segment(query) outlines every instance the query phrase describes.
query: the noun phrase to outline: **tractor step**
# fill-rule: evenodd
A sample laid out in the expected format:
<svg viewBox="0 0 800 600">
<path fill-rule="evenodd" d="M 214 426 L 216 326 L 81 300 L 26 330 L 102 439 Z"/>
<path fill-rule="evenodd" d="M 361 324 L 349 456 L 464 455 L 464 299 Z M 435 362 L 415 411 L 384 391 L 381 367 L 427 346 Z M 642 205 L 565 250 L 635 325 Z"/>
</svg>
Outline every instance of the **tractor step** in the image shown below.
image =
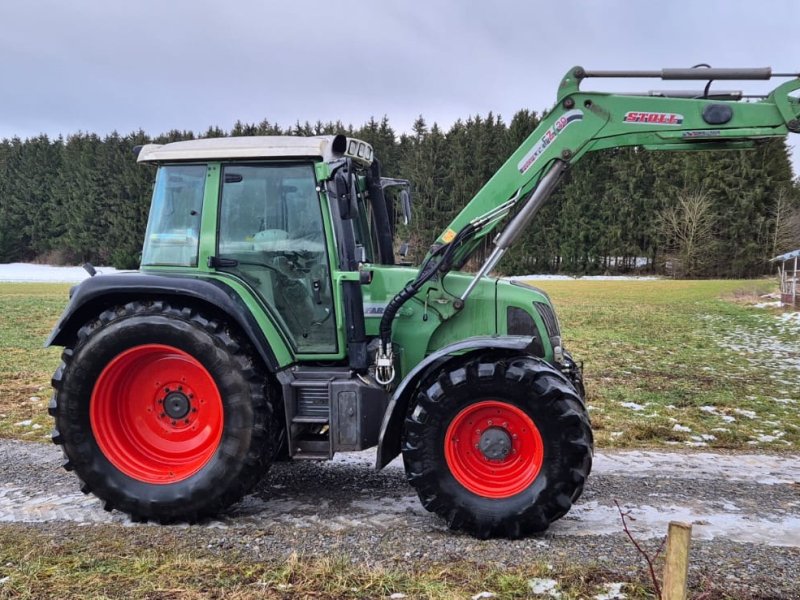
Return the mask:
<svg viewBox="0 0 800 600">
<path fill-rule="evenodd" d="M 380 425 L 389 398 L 383 388 L 366 377 L 359 377 L 348 367 L 323 367 L 297 366 L 279 373 L 278 377 L 282 388 L 287 427 L 289 455 L 295 458 L 311 459 L 332 458 L 335 452 L 361 450 L 377 444 Z"/>
<path fill-rule="evenodd" d="M 329 420 L 327 416 L 318 417 L 312 416 L 305 416 L 297 415 L 293 417 L 291 422 L 295 424 L 328 424 Z"/>
<path fill-rule="evenodd" d="M 297 440 L 294 444 L 294 452 L 293 459 L 314 460 L 327 459 L 331 458 L 330 449 L 330 441 L 326 439 L 324 440 Z"/>
</svg>

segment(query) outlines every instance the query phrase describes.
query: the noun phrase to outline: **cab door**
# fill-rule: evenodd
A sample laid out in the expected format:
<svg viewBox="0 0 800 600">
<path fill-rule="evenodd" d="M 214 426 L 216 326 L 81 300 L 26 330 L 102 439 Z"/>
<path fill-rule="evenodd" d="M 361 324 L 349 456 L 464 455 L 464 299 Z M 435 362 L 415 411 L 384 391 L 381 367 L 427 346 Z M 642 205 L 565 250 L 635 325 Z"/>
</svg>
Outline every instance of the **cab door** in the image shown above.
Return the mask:
<svg viewBox="0 0 800 600">
<path fill-rule="evenodd" d="M 338 352 L 337 335 L 329 257 L 325 236 L 319 195 L 312 163 L 266 163 L 227 164 L 223 166 L 219 210 L 217 269 L 234 275 L 247 283 L 259 296 L 276 318 L 297 354 L 333 354 Z"/>
</svg>

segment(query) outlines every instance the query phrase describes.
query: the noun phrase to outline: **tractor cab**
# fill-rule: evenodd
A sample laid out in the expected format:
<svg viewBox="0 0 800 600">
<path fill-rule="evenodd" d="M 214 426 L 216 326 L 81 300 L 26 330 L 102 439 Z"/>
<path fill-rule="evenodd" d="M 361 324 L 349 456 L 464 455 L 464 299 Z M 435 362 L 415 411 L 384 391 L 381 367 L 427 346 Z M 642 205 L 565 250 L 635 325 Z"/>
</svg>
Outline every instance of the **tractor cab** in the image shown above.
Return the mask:
<svg viewBox="0 0 800 600">
<path fill-rule="evenodd" d="M 243 283 L 267 310 L 294 353 L 340 357 L 345 342 L 338 334 L 344 317 L 334 308 L 337 299 L 332 274 L 338 270 L 357 270 L 360 264 L 393 264 L 393 223 L 387 217 L 396 213 L 394 198 L 407 219 L 411 209 L 405 180 L 372 178 L 373 150 L 368 144 L 351 138 L 329 136 L 313 138 L 286 137 L 218 138 L 177 142 L 163 146 L 147 145 L 139 152 L 139 161 L 159 164 L 141 263 L 142 270 L 161 272 L 187 268 L 216 273 Z M 347 199 L 331 207 L 324 186 L 335 168 L 337 172 L 332 183 Z M 379 191 L 398 188 L 400 193 L 375 198 L 363 192 L 369 184 Z"/>
</svg>

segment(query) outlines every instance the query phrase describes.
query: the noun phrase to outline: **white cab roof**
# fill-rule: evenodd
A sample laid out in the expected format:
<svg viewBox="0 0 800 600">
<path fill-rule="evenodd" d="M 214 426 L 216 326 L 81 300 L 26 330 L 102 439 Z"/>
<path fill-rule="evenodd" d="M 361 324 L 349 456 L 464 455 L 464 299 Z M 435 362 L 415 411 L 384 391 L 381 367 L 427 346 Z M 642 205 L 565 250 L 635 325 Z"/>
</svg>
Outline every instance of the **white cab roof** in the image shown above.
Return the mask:
<svg viewBox="0 0 800 600">
<path fill-rule="evenodd" d="M 337 136 L 318 136 L 310 137 L 288 136 L 247 136 L 235 137 L 208 138 L 175 142 L 162 145 L 150 144 L 143 146 L 137 158 L 137 162 L 156 162 L 198 160 L 221 160 L 259 158 L 321 157 L 326 160 L 335 158 L 332 145 Z M 368 144 L 369 152 L 369 163 L 372 158 L 372 151 Z M 363 145 L 360 141 L 347 138 L 347 142 L 354 141 Z"/>
</svg>

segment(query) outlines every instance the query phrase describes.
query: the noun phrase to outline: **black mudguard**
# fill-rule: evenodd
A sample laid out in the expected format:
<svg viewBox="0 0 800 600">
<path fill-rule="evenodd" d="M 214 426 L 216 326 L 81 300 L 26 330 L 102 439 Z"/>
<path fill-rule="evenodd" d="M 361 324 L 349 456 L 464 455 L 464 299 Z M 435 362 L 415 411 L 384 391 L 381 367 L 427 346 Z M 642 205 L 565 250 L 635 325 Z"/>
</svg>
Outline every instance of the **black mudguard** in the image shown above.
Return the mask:
<svg viewBox="0 0 800 600">
<path fill-rule="evenodd" d="M 234 322 L 246 336 L 262 358 L 267 369 L 272 373 L 280 367 L 270 346 L 256 320 L 244 302 L 234 290 L 221 281 L 192 276 L 133 272 L 92 277 L 71 289 L 69 304 L 47 340 L 45 346 L 67 346 L 71 344 L 79 328 L 104 309 L 136 300 L 146 299 L 184 302 L 211 314 Z"/>
<path fill-rule="evenodd" d="M 384 414 L 377 450 L 376 470 L 380 470 L 395 458 L 401 451 L 400 443 L 404 419 L 407 413 L 410 399 L 418 384 L 428 373 L 455 358 L 489 350 L 504 350 L 518 353 L 528 351 L 535 339 L 531 336 L 476 336 L 444 347 L 429 355 L 408 374 L 395 391 Z"/>
</svg>

